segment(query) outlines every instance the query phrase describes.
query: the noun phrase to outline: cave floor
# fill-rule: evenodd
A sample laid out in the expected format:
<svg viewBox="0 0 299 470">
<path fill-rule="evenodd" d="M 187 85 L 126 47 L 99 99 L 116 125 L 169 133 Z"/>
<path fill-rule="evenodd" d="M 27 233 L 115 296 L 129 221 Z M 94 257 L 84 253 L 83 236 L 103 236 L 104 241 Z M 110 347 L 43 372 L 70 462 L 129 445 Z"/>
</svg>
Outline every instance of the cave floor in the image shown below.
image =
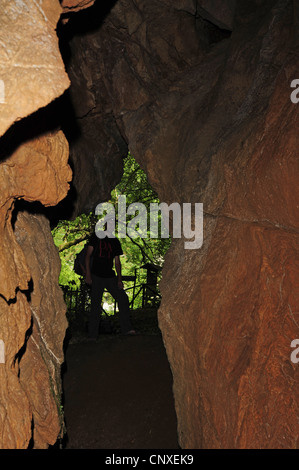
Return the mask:
<svg viewBox="0 0 299 470">
<path fill-rule="evenodd" d="M 140 334 L 136 336 L 124 336 L 116 334 L 101 334 L 96 342 L 90 342 L 86 339 L 72 340 L 66 349 L 65 370 L 63 374 L 64 406 L 66 433 L 64 448 L 69 449 L 178 449 L 177 434 L 177 425 L 172 392 L 172 376 L 162 339 L 160 334 Z"/>
</svg>

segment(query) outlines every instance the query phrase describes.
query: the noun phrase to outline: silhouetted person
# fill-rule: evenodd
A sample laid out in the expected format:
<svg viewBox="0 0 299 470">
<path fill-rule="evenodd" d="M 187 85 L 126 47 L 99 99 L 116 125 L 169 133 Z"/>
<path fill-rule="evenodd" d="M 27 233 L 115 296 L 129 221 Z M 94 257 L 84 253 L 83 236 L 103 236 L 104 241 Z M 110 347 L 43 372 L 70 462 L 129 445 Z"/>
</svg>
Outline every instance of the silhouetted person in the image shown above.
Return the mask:
<svg viewBox="0 0 299 470">
<path fill-rule="evenodd" d="M 88 243 L 85 261 L 85 268 L 86 272 L 85 279 L 87 284 L 91 286 L 91 308 L 88 329 L 89 338 L 96 339 L 98 335 L 102 298 L 105 287 L 110 294 L 111 294 L 118 304 L 121 332 L 124 334 L 136 334 L 136 331 L 131 327 L 129 300 L 127 295 L 123 288 L 120 257 L 123 253 L 119 239 L 111 237 L 111 232 L 104 238 L 100 238 L 94 233 Z M 116 275 L 113 267 L 113 261 L 115 265 Z M 108 228 L 105 232 L 109 232 Z"/>
</svg>

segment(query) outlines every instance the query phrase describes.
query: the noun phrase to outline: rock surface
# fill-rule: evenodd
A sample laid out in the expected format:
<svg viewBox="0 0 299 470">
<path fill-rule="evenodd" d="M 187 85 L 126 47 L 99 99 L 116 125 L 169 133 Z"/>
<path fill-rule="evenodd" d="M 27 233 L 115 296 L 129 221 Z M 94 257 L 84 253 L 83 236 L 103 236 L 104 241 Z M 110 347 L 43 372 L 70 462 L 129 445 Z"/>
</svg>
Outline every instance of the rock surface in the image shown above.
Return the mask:
<svg viewBox="0 0 299 470">
<path fill-rule="evenodd" d="M 81 11 L 81 10 L 89 7 L 93 5 L 95 1 L 96 0 L 62 0 L 61 3 L 63 10 L 64 13 Z"/>
<path fill-rule="evenodd" d="M 22 449 L 32 445 L 36 448 L 43 448 L 56 442 L 61 426 L 58 402 L 60 395 L 60 377 L 59 368 L 63 360 L 62 346 L 66 328 L 65 306 L 58 282 L 60 267 L 59 257 L 50 232 L 49 221 L 43 216 L 29 214 L 14 210 L 15 200 L 21 197 L 27 201 L 39 201 L 46 205 L 54 205 L 67 194 L 71 171 L 67 164 L 68 156 L 68 145 L 62 131 L 45 135 L 20 145 L 0 166 L 1 191 L 1 218 L 0 233 L 2 244 L 1 271 L 1 310 L 0 335 L 5 347 L 5 362 L 0 364 L 1 384 L 1 401 L 0 422 L 1 436 L 0 447 Z"/>
<path fill-rule="evenodd" d="M 84 113 L 92 119 L 92 108 L 107 100 L 119 129 L 131 152 L 148 173 L 150 181 L 164 202 L 204 202 L 204 244 L 201 250 L 184 250 L 183 240 L 174 240 L 166 259 L 161 286 L 163 299 L 159 314 L 159 320 L 174 378 L 174 388 L 180 446 L 186 448 L 296 448 L 299 438 L 297 389 L 299 376 L 298 366 L 290 361 L 290 342 L 298 336 L 299 255 L 298 232 L 298 108 L 290 102 L 290 85 L 298 70 L 298 17 L 292 1 L 250 2 L 221 2 L 222 10 L 217 7 L 217 2 L 168 2 L 149 2 L 121 0 L 114 7 L 99 28 L 79 35 L 70 42 L 72 57 L 68 69 L 73 87 L 79 87 L 86 96 Z M 80 49 L 97 58 L 92 69 L 85 70 Z"/>
<path fill-rule="evenodd" d="M 55 30 L 61 11 L 59 2 L 45 0 L 40 2 L 10 1 L 1 5 L 0 42 L 3 52 L 1 56 L 0 75 L 3 84 L 1 100 L 0 135 L 4 134 L 0 140 L 0 182 L 1 186 L 0 207 L 0 235 L 2 250 L 0 273 L 0 337 L 3 347 L 0 369 L 1 380 L 0 435 L 0 449 L 46 448 L 55 443 L 63 428 L 63 420 L 59 403 L 61 392 L 60 366 L 63 360 L 62 348 L 66 327 L 65 306 L 62 293 L 58 285 L 60 266 L 59 257 L 51 236 L 49 223 L 45 216 L 19 211 L 18 199 L 30 202 L 38 201 L 46 206 L 55 205 L 68 194 L 71 171 L 68 165 L 69 147 L 63 132 L 45 124 L 41 114 L 28 117 L 19 122 L 15 122 L 48 104 L 65 90 L 69 83 L 58 47 L 58 40 Z"/>
<path fill-rule="evenodd" d="M 45 106 L 64 92 L 69 85 L 69 80 L 59 51 L 58 40 L 55 29 L 62 11 L 58 0 L 42 0 L 38 2 L 34 2 L 23 0 L 3 0 L 1 7 L 0 30 L 0 76 L 2 92 L 0 96 L 0 137 L 16 121 L 31 114 L 41 107 Z"/>
<path fill-rule="evenodd" d="M 19 369 L 20 385 L 30 405 L 29 410 L 33 426 L 31 440 L 34 448 L 47 448 L 49 444 L 54 445 L 58 438 L 63 436 L 65 428 L 62 403 L 61 366 L 64 361 L 63 343 L 67 326 L 66 310 L 62 292 L 58 285 L 58 280 L 60 272 L 60 263 L 57 250 L 51 238 L 49 222 L 45 216 L 26 212 L 19 212 L 15 226 L 15 233 L 16 239 L 26 257 L 31 276 L 32 290 L 30 294 L 30 308 L 31 326 L 26 338 L 25 346 L 19 358 Z"/>
<path fill-rule="evenodd" d="M 299 435 L 298 414 L 298 366 L 290 361 L 290 342 L 299 336 L 298 299 L 299 258 L 298 219 L 298 107 L 290 101 L 290 84 L 298 72 L 298 5 L 291 0 L 219 1 L 119 0 L 111 10 L 101 1 L 71 18 L 60 32 L 64 58 L 72 85 L 69 96 L 75 111 L 76 126 L 67 132 L 74 175 L 73 185 L 77 196 L 73 215 L 92 208 L 109 193 L 121 173 L 121 160 L 128 148 L 146 171 L 161 200 L 167 202 L 202 202 L 204 206 L 204 243 L 200 250 L 184 250 L 184 240 L 175 239 L 167 256 L 161 286 L 163 299 L 159 314 L 160 325 L 174 379 L 173 387 L 178 424 L 178 437 L 181 448 L 297 448 Z M 1 140 L 1 189 L 0 235 L 5 256 L 1 258 L 0 337 L 5 346 L 5 362 L 0 364 L 1 384 L 0 428 L 2 448 L 46 447 L 56 441 L 61 429 L 59 368 L 62 360 L 62 343 L 66 326 L 62 296 L 58 286 L 59 260 L 51 238 L 48 222 L 40 215 L 12 211 L 18 198 L 53 206 L 66 195 L 71 174 L 67 164 L 68 144 L 61 131 L 14 125 Z M 49 103 L 64 92 L 69 82 L 59 53 L 55 27 L 62 9 L 57 1 L 44 0 L 40 2 L 6 1 L 1 27 L 1 41 L 6 43 L 0 66 L 1 135 L 15 122 Z M 86 6 L 93 2 L 64 1 L 64 12 Z"/>
</svg>

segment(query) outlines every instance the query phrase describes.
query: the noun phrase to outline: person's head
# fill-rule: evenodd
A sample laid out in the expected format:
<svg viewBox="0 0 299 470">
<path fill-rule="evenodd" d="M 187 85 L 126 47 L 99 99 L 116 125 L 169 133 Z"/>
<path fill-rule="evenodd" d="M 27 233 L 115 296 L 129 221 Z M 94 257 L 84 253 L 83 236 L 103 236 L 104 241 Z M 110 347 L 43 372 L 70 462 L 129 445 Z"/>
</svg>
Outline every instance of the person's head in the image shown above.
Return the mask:
<svg viewBox="0 0 299 470">
<path fill-rule="evenodd" d="M 97 237 L 102 239 L 106 237 L 107 236 L 111 238 L 115 237 L 114 233 L 115 227 L 115 215 L 113 214 L 108 214 L 103 218 L 102 218 L 96 223 L 95 230 Z"/>
<path fill-rule="evenodd" d="M 110 237 L 115 229 L 115 217 L 113 216 L 109 216 L 106 220 L 106 222 L 104 226 L 104 231 L 105 231 L 107 236 Z"/>
</svg>

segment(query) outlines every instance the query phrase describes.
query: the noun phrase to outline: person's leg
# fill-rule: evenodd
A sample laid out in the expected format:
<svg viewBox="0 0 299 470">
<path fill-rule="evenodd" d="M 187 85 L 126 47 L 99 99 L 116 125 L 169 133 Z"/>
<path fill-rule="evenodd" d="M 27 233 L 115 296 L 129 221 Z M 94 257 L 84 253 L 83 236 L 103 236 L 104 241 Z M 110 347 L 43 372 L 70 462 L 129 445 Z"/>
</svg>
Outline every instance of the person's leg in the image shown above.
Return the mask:
<svg viewBox="0 0 299 470">
<path fill-rule="evenodd" d="M 123 334 L 127 334 L 129 332 L 133 332 L 131 323 L 130 318 L 130 313 L 129 300 L 126 292 L 118 287 L 117 278 L 107 278 L 105 284 L 105 286 L 109 293 L 113 296 L 116 301 L 118 305 L 121 331 Z"/>
<path fill-rule="evenodd" d="M 101 311 L 101 305 L 104 288 L 103 280 L 96 276 L 92 275 L 91 296 L 91 306 L 89 318 L 88 329 L 88 334 L 89 338 L 96 339 L 98 335 L 100 319 Z"/>
</svg>

